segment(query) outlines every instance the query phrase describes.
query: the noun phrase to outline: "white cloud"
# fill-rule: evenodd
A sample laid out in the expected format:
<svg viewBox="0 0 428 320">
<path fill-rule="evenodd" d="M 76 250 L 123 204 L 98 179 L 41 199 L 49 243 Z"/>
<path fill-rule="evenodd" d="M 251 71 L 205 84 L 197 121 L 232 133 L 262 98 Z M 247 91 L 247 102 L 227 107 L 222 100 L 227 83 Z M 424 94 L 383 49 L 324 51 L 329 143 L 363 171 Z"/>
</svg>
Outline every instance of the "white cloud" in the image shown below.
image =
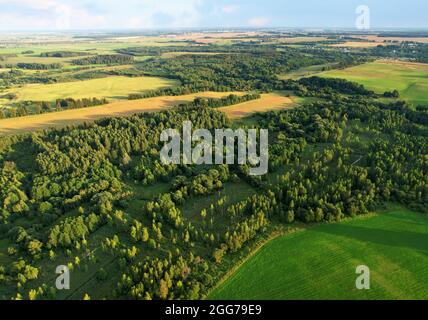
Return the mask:
<svg viewBox="0 0 428 320">
<path fill-rule="evenodd" d="M 125 28 L 198 27 L 203 21 L 203 14 L 201 7 L 205 0 L 77 0 L 0 0 L 0 29 L 4 30 L 53 29 L 82 29 Z"/>
<path fill-rule="evenodd" d="M 199 10 L 199 6 L 203 4 L 203 0 L 166 0 L 162 1 L 156 0 L 147 0 L 143 1 L 136 0 L 132 1 L 135 6 L 138 15 L 131 18 L 127 23 L 127 27 L 151 28 L 164 27 L 195 27 L 202 19 L 202 14 Z"/>
<path fill-rule="evenodd" d="M 55 0 L 0 0 L 0 4 L 3 5 L 17 5 L 28 8 L 32 9 L 41 10 L 49 10 L 59 5 L 59 3 Z"/>
<path fill-rule="evenodd" d="M 22 21 L 23 17 L 18 14 L 0 13 L 0 29 L 5 30 L 17 30 L 30 29 L 30 25 L 32 29 L 48 29 L 50 26 L 50 21 L 46 19 L 40 19 L 36 17 L 25 17 L 25 25 L 21 25 L 17 24 L 17 21 Z"/>
<path fill-rule="evenodd" d="M 59 30 L 74 28 L 96 28 L 105 22 L 105 18 L 101 15 L 93 14 L 72 2 L 71 3 L 65 0 L 0 0 L 0 5 L 2 8 L 0 15 L 0 29 L 9 30 L 14 29 L 18 30 L 25 29 L 61 29 Z"/>
<path fill-rule="evenodd" d="M 265 26 L 269 24 L 271 20 L 269 18 L 263 17 L 257 17 L 253 18 L 248 21 L 248 25 L 252 26 L 253 27 L 261 27 Z"/>
<path fill-rule="evenodd" d="M 223 6 L 221 9 L 222 12 L 227 14 L 231 14 L 237 11 L 240 8 L 236 5 L 225 5 L 227 6 Z"/>
<path fill-rule="evenodd" d="M 132 17 L 131 19 L 130 17 L 128 24 L 126 25 L 130 28 L 140 28 L 144 27 L 144 23 L 140 18 L 136 17 Z"/>
</svg>

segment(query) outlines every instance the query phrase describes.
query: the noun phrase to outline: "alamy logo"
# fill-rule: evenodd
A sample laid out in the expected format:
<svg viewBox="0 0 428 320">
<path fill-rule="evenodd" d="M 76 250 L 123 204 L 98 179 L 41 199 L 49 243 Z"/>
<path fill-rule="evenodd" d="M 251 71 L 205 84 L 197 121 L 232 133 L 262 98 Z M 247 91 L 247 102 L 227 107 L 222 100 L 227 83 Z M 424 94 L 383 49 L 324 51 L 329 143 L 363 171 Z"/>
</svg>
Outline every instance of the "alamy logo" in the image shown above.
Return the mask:
<svg viewBox="0 0 428 320">
<path fill-rule="evenodd" d="M 360 275 L 356 278 L 356 288 L 359 290 L 370 290 L 371 285 L 370 280 L 370 268 L 364 265 L 361 265 L 356 268 L 356 274 Z"/>
<path fill-rule="evenodd" d="M 370 8 L 365 5 L 361 5 L 356 8 L 356 13 L 358 16 L 356 20 L 356 28 L 359 30 L 369 30 L 370 28 Z"/>
<path fill-rule="evenodd" d="M 56 274 L 58 274 L 59 275 L 56 280 L 56 288 L 59 290 L 70 290 L 70 271 L 68 267 L 66 266 L 61 265 L 56 268 Z"/>
<path fill-rule="evenodd" d="M 161 141 L 166 143 L 162 150 L 160 155 L 162 163 L 167 165 L 172 164 L 193 164 L 200 165 L 204 164 L 208 165 L 217 164 L 217 165 L 226 164 L 230 165 L 235 164 L 242 165 L 249 164 L 251 167 L 249 171 L 250 175 L 259 176 L 268 173 L 269 148 L 268 143 L 268 130 L 260 130 L 252 129 L 248 130 L 240 129 L 236 130 L 228 129 L 215 129 L 215 137 L 208 129 L 198 129 L 192 133 L 192 124 L 189 120 L 183 123 L 182 137 L 177 129 L 168 129 L 163 131 L 161 135 Z M 258 137 L 260 141 L 259 148 L 257 143 Z"/>
</svg>

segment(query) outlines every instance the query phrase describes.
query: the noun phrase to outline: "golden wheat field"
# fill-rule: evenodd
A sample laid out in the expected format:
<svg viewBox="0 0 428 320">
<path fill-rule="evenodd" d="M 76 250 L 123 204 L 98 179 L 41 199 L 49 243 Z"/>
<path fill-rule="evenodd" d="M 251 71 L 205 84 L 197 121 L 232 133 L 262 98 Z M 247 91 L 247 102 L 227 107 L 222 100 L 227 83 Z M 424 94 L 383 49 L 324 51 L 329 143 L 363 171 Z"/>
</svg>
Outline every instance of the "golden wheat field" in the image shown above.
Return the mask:
<svg viewBox="0 0 428 320">
<path fill-rule="evenodd" d="M 361 39 L 365 39 L 371 41 L 375 41 L 379 43 L 388 42 L 413 42 L 424 43 L 428 43 L 428 37 L 384 37 L 377 35 L 370 35 L 364 36 L 358 35 L 360 36 L 356 36 Z"/>
<path fill-rule="evenodd" d="M 0 134 L 17 134 L 46 129 L 55 127 L 56 128 L 93 121 L 108 117 L 115 117 L 126 116 L 143 112 L 154 112 L 161 111 L 174 106 L 191 101 L 198 97 L 207 98 L 221 98 L 231 94 L 243 95 L 243 92 L 229 92 L 225 93 L 213 92 L 206 92 L 202 93 L 177 96 L 168 96 L 134 100 L 117 101 L 104 105 L 80 109 L 76 109 L 30 116 L 0 120 Z M 242 118 L 258 112 L 263 112 L 294 107 L 296 102 L 293 98 L 287 97 L 280 93 L 262 94 L 260 99 L 217 109 L 227 114 L 229 118 L 234 119 Z"/>
<path fill-rule="evenodd" d="M 385 43 L 374 42 L 364 41 L 348 41 L 348 42 L 336 44 L 331 45 L 331 47 L 342 48 L 369 48 L 376 47 L 380 45 L 388 45 Z"/>
<path fill-rule="evenodd" d="M 227 114 L 229 118 L 233 119 L 237 119 L 242 118 L 254 113 L 285 109 L 286 108 L 290 108 L 294 106 L 296 102 L 291 97 L 287 97 L 280 93 L 272 93 L 270 94 L 263 94 L 260 99 L 239 104 L 225 107 L 219 108 L 219 110 Z"/>
<path fill-rule="evenodd" d="M 105 105 L 80 109 L 76 109 L 30 116 L 0 120 L 0 134 L 17 133 L 23 133 L 36 130 L 47 129 L 53 127 L 62 127 L 69 125 L 93 121 L 106 117 L 125 116 L 143 112 L 154 112 L 163 110 L 182 103 L 189 102 L 197 97 L 210 98 L 220 98 L 232 94 L 242 95 L 244 93 L 234 92 L 226 93 L 208 92 L 203 93 L 178 96 L 171 96 L 159 97 L 137 100 L 118 101 Z"/>
</svg>

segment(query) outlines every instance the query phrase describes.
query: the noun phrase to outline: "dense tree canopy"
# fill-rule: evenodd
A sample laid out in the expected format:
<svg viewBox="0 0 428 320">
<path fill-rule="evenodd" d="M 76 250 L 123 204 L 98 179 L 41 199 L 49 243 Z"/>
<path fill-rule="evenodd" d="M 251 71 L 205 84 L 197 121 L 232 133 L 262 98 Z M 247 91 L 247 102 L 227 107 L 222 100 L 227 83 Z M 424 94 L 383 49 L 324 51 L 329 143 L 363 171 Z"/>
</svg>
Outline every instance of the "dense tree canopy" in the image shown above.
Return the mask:
<svg viewBox="0 0 428 320">
<path fill-rule="evenodd" d="M 275 231 L 296 222 L 305 223 L 331 222 L 367 213 L 388 202 L 398 203 L 422 212 L 428 212 L 428 114 L 423 107 L 412 109 L 403 101 L 385 99 L 360 85 L 343 80 L 312 77 L 299 80 L 280 80 L 278 74 L 310 65 L 338 62 L 341 67 L 365 61 L 366 57 L 333 50 L 319 50 L 306 46 L 300 50 L 277 46 L 274 50 L 242 43 L 228 48 L 219 47 L 216 55 L 199 56 L 190 52 L 172 59 L 163 57 L 163 48 L 132 48 L 117 50 L 121 54 L 76 59 L 78 77 L 97 77 L 112 73 L 136 76 L 145 74 L 163 76 L 180 80 L 183 86 L 128 96 L 135 99 L 159 95 L 173 95 L 210 90 L 221 91 L 238 90 L 247 92 L 241 96 L 231 95 L 221 99 L 196 99 L 159 113 L 147 113 L 118 118 L 104 119 L 93 123 L 19 136 L 7 136 L 0 139 L 0 261 L 0 298 L 41 299 L 80 297 L 135 299 L 202 299 L 222 276 L 260 240 Z M 181 130 L 185 121 L 191 121 L 194 129 L 236 128 L 238 124 L 244 128 L 269 129 L 269 173 L 263 176 L 250 176 L 249 165 L 165 165 L 160 162 L 161 134 L 167 128 Z M 293 109 L 258 114 L 253 118 L 234 123 L 216 108 L 261 98 L 259 93 L 285 89 L 309 100 Z M 91 274 L 90 283 L 102 293 L 74 291 L 69 297 L 52 287 L 56 265 L 67 265 L 76 275 Z M 53 102 L 29 102 L 23 106 L 39 106 L 40 110 L 77 108 L 105 103 L 102 99 L 70 99 Z M 34 76 L 47 82 L 65 80 L 57 75 L 30 76 L 21 70 L 0 73 L 0 85 L 24 83 Z M 135 64 L 132 68 L 99 72 L 84 69 L 88 64 Z M 148 61 L 137 61 L 134 56 L 152 56 Z M 70 55 L 66 51 L 50 55 Z M 385 95 L 397 96 L 393 90 Z"/>
</svg>

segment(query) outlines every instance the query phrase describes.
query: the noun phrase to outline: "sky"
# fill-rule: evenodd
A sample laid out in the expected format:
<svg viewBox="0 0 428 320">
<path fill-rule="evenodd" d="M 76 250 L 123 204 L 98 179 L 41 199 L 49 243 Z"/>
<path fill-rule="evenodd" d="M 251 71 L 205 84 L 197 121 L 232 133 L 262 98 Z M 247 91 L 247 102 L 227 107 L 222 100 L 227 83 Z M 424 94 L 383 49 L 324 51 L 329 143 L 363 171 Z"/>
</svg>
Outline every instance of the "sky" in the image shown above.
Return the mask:
<svg viewBox="0 0 428 320">
<path fill-rule="evenodd" d="M 369 9 L 370 28 L 409 28 L 428 29 L 428 0 L 272 0 L 0 0 L 0 31 L 38 30 L 141 29 L 186 28 L 226 28 L 249 27 L 263 28 L 278 27 L 303 28 L 355 28 L 359 13 L 355 12 L 359 6 L 364 5 Z"/>
</svg>

